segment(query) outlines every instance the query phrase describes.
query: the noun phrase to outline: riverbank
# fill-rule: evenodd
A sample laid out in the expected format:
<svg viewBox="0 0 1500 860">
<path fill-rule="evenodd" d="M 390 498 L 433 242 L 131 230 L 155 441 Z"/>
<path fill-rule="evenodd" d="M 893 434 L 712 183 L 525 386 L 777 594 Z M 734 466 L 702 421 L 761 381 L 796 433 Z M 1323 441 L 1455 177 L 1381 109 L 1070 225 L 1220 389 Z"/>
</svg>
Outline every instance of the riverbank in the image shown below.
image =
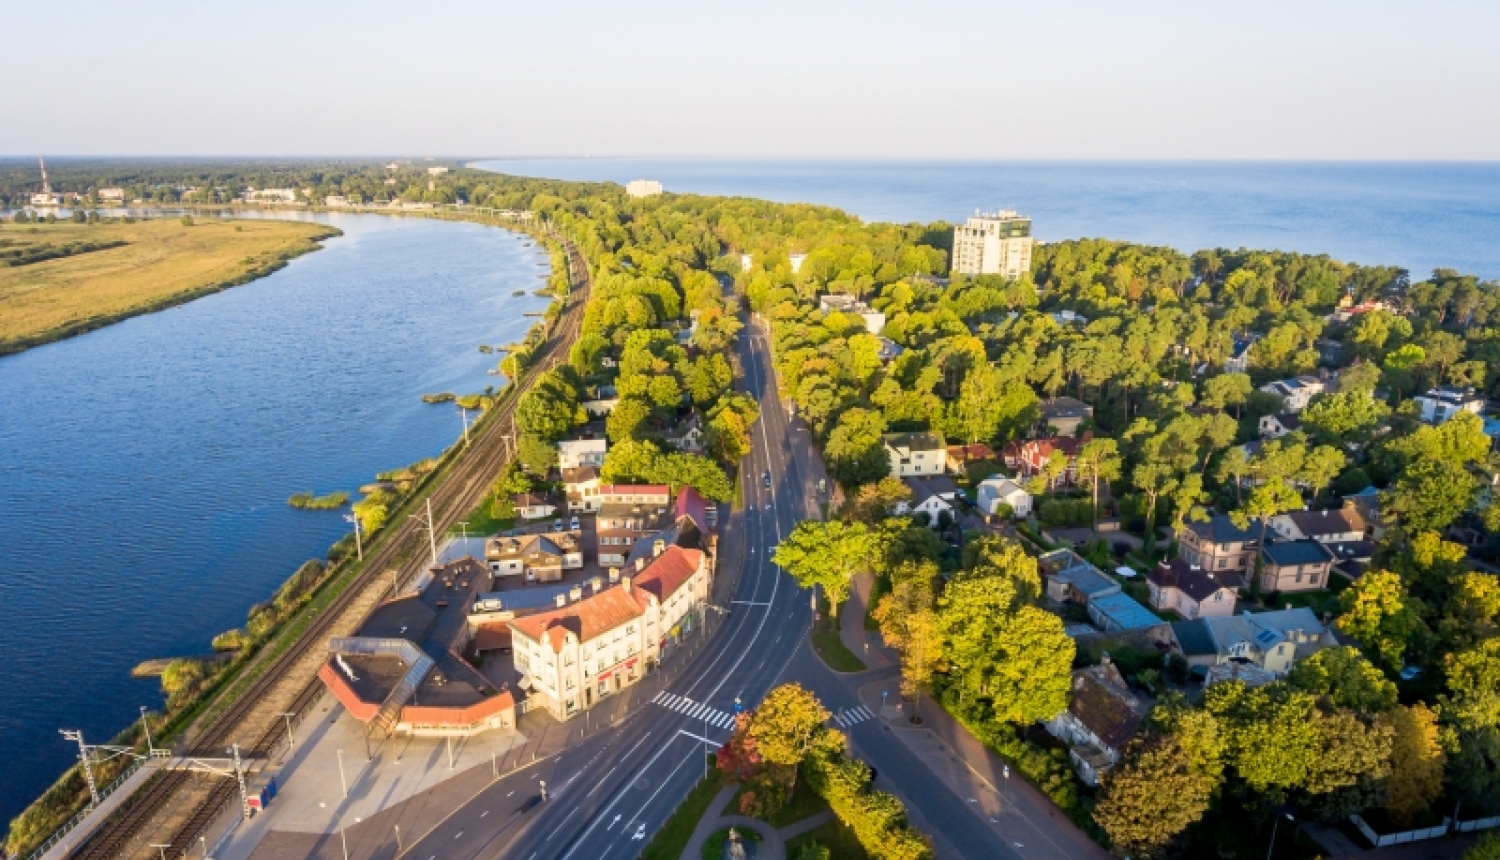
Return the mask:
<svg viewBox="0 0 1500 860">
<path fill-rule="evenodd" d="M 0 355 L 10 354 L 101 328 L 134 316 L 158 311 L 267 276 L 301 255 L 320 249 L 322 241 L 343 234 L 337 227 L 303 221 L 203 219 L 190 224 L 179 218 L 82 224 L 70 222 L 0 225 L 0 250 L 16 251 L 37 262 L 0 268 Z"/>
</svg>

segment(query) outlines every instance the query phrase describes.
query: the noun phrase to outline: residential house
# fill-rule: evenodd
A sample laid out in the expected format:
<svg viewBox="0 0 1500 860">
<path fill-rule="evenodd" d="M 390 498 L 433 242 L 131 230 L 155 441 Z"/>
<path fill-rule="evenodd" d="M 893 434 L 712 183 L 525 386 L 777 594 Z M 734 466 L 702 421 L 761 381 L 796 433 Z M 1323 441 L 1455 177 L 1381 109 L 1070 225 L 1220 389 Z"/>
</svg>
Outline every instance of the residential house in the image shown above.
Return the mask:
<svg viewBox="0 0 1500 860">
<path fill-rule="evenodd" d="M 599 588 L 587 597 L 560 597 L 555 609 L 518 617 L 508 622 L 512 635 L 514 667 L 522 676 L 519 686 L 530 691 L 531 705 L 544 707 L 557 719 L 566 720 L 639 681 L 651 668 L 672 656 L 685 636 L 701 626 L 713 576 L 707 552 L 671 546 L 638 563 L 614 585 Z"/>
<path fill-rule="evenodd" d="M 1305 409 L 1313 397 L 1326 391 L 1327 387 L 1325 381 L 1317 377 L 1304 375 L 1272 382 L 1260 387 L 1260 391 L 1279 396 L 1283 399 L 1284 412 L 1297 413 Z"/>
<path fill-rule="evenodd" d="M 1269 542 L 1260 549 L 1261 567 L 1258 579 L 1261 591 L 1268 593 L 1318 590 L 1326 587 L 1329 573 L 1335 560 L 1333 553 L 1321 543 L 1313 539 L 1285 542 Z"/>
<path fill-rule="evenodd" d="M 804 253 L 791 253 L 788 256 L 789 265 L 793 274 L 800 272 L 800 268 L 808 256 Z"/>
<path fill-rule="evenodd" d="M 600 494 L 601 481 L 598 468 L 593 466 L 582 466 L 562 470 L 562 474 L 568 510 L 575 513 L 597 511 L 602 502 Z"/>
<path fill-rule="evenodd" d="M 1351 296 L 1345 295 L 1332 315 L 1338 322 L 1346 322 L 1361 314 L 1380 311 L 1399 315 L 1400 311 L 1397 306 L 1384 300 L 1369 300 L 1355 304 Z"/>
<path fill-rule="evenodd" d="M 1259 419 L 1259 434 L 1261 439 L 1266 440 L 1278 439 L 1301 429 L 1301 420 L 1296 414 L 1287 412 L 1263 416 Z"/>
<path fill-rule="evenodd" d="M 890 474 L 895 477 L 939 475 L 943 472 L 946 460 L 946 444 L 941 434 L 926 432 L 885 434 L 882 439 L 890 464 Z"/>
<path fill-rule="evenodd" d="M 905 348 L 888 338 L 881 336 L 877 336 L 877 340 L 879 347 L 877 354 L 878 359 L 884 364 L 887 364 L 904 354 Z"/>
<path fill-rule="evenodd" d="M 531 493 L 522 493 L 512 497 L 512 503 L 518 516 L 524 519 L 539 519 L 552 515 L 557 509 L 551 498 L 543 494 Z"/>
<path fill-rule="evenodd" d="M 562 571 L 583 568 L 583 557 L 578 534 L 571 532 L 551 532 L 553 533 L 491 537 L 485 543 L 485 558 L 492 576 L 522 576 L 528 582 L 555 582 L 561 579 Z"/>
<path fill-rule="evenodd" d="M 1244 583 L 1237 572 L 1216 573 L 1204 570 L 1179 558 L 1169 562 L 1165 561 L 1147 572 L 1145 576 L 1151 595 L 1150 607 L 1159 611 L 1172 611 L 1184 618 L 1191 619 L 1207 616 L 1228 616 L 1234 613 L 1238 590 Z"/>
<path fill-rule="evenodd" d="M 968 464 L 972 462 L 991 460 L 995 458 L 995 453 L 989 446 L 980 444 L 970 445 L 951 445 L 946 448 L 946 467 L 949 472 L 956 475 L 964 475 L 967 471 Z"/>
<path fill-rule="evenodd" d="M 1358 515 L 1365 524 L 1365 539 L 1377 542 L 1383 540 L 1386 531 L 1386 527 L 1381 517 L 1381 506 L 1378 490 L 1372 486 L 1368 486 L 1358 493 L 1344 497 L 1344 508 Z"/>
<path fill-rule="evenodd" d="M 1039 407 L 1040 415 L 1039 426 L 1046 428 L 1043 432 L 1048 432 L 1061 436 L 1076 436 L 1080 426 L 1091 418 L 1093 414 L 1092 407 L 1074 398 L 1064 396 L 1042 400 Z"/>
<path fill-rule="evenodd" d="M 1419 409 L 1421 420 L 1430 424 L 1441 424 L 1461 412 L 1470 412 L 1477 415 L 1482 414 L 1487 404 L 1486 398 L 1472 388 L 1462 389 L 1450 387 L 1440 387 L 1431 389 L 1424 394 L 1413 398 Z"/>
<path fill-rule="evenodd" d="M 581 405 L 591 418 L 607 417 L 619 404 L 620 398 L 614 395 L 606 397 L 602 395 L 593 399 L 583 401 Z"/>
<path fill-rule="evenodd" d="M 1243 613 L 1237 616 L 1203 618 L 1198 621 L 1207 627 L 1215 646 L 1216 654 L 1215 665 L 1234 661 L 1248 663 L 1279 677 L 1287 672 L 1294 663 L 1324 648 L 1337 644 L 1332 635 L 1309 608 L 1299 607 L 1263 613 Z"/>
<path fill-rule="evenodd" d="M 348 208 L 351 204 L 346 196 L 338 195 L 328 195 L 324 197 L 324 206 L 328 208 Z"/>
<path fill-rule="evenodd" d="M 1072 550 L 1063 549 L 1046 553 L 1038 558 L 1039 567 L 1043 575 L 1048 599 L 1056 602 L 1080 604 L 1086 607 L 1091 621 L 1096 627 L 1107 632 L 1150 628 L 1160 624 L 1161 620 L 1123 592 L 1119 584 Z"/>
<path fill-rule="evenodd" d="M 1270 519 L 1269 526 L 1277 538 L 1290 541 L 1314 540 L 1324 544 L 1339 543 L 1364 540 L 1366 527 L 1364 520 L 1350 504 L 1339 510 L 1298 511 L 1277 515 Z"/>
<path fill-rule="evenodd" d="M 122 205 L 125 201 L 125 191 L 121 188 L 102 188 L 97 191 L 97 197 L 102 204 L 109 204 Z"/>
<path fill-rule="evenodd" d="M 1179 556 L 1189 564 L 1214 572 L 1248 570 L 1258 544 L 1257 533 L 1247 529 L 1240 529 L 1227 515 L 1215 513 L 1206 521 L 1187 521 L 1178 533 Z"/>
<path fill-rule="evenodd" d="M 1190 668 L 1215 666 L 1218 662 L 1218 649 L 1207 624 L 1201 616 L 1199 618 L 1172 622 L 1169 626 L 1174 650 L 1184 657 Z"/>
<path fill-rule="evenodd" d="M 994 516 L 1000 504 L 1010 505 L 1015 517 L 1025 517 L 1031 513 L 1033 506 L 1033 497 L 1016 483 L 1003 475 L 995 475 L 980 483 L 977 489 L 977 505 L 983 513 Z"/>
<path fill-rule="evenodd" d="M 1249 687 L 1261 687 L 1277 681 L 1277 676 L 1254 665 L 1235 661 L 1217 664 L 1208 667 L 1204 677 L 1205 688 L 1229 681 L 1238 681 Z"/>
<path fill-rule="evenodd" d="M 668 526 L 666 502 L 631 502 L 606 500 L 599 509 L 596 521 L 596 541 L 598 564 L 607 567 L 619 567 L 625 564 L 634 545 L 640 541 L 654 536 Z"/>
<path fill-rule="evenodd" d="M 1354 541 L 1326 542 L 1323 544 L 1335 558 L 1332 572 L 1352 581 L 1359 579 L 1372 564 L 1373 556 L 1379 545 L 1372 541 L 1362 539 Z"/>
<path fill-rule="evenodd" d="M 704 434 L 699 420 L 695 414 L 682 423 L 666 431 L 663 435 L 664 441 L 683 452 L 690 453 L 702 453 L 704 449 L 703 444 Z"/>
<path fill-rule="evenodd" d="M 1066 459 L 1066 465 L 1062 473 L 1051 481 L 1051 487 L 1071 485 L 1077 479 L 1076 462 L 1077 454 L 1084 444 L 1092 439 L 1092 432 L 1085 431 L 1081 437 L 1062 436 L 1008 443 L 1002 453 L 1005 464 L 1018 478 L 1030 478 L 1042 473 L 1050 461 L 1054 452 L 1060 452 Z"/>
<path fill-rule="evenodd" d="M 1100 775 L 1119 761 L 1121 751 L 1135 733 L 1149 711 L 1147 704 L 1133 694 L 1120 672 L 1106 654 L 1100 665 L 1074 670 L 1068 708 L 1045 723 L 1046 731 L 1070 746 L 1070 757 L 1079 776 L 1088 785 L 1097 787 Z"/>
<path fill-rule="evenodd" d="M 820 310 L 826 313 L 835 312 L 860 317 L 869 333 L 878 336 L 886 324 L 886 315 L 882 312 L 873 309 L 866 303 L 853 296 L 837 294 L 829 294 L 820 297 L 819 302 Z"/>
<path fill-rule="evenodd" d="M 955 512 L 955 502 L 959 491 L 952 479 L 944 474 L 925 478 L 909 477 L 902 479 L 904 484 L 911 491 L 911 500 L 902 500 L 895 506 L 895 514 L 900 515 L 921 513 L 927 515 L 929 523 L 936 525 L 940 515 L 945 512 L 952 516 Z"/>
<path fill-rule="evenodd" d="M 663 193 L 663 187 L 661 182 L 656 180 L 637 179 L 629 181 L 626 185 L 626 192 L 628 196 L 638 198 L 659 195 Z"/>
<path fill-rule="evenodd" d="M 1225 373 L 1246 373 L 1249 365 L 1249 353 L 1251 348 L 1261 337 L 1257 334 L 1248 334 L 1235 337 L 1232 344 L 1230 354 L 1225 363 Z"/>
<path fill-rule="evenodd" d="M 606 438 L 588 439 L 565 440 L 558 443 L 559 469 L 564 470 L 577 468 L 581 466 L 602 466 L 607 450 L 608 444 Z"/>
</svg>

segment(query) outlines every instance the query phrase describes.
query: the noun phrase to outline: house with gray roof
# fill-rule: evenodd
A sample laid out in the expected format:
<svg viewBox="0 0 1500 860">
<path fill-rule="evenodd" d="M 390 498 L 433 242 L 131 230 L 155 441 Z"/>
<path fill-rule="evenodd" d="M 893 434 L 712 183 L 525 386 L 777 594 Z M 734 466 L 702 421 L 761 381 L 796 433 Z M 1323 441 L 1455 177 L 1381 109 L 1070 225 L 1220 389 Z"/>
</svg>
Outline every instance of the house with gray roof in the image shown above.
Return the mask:
<svg viewBox="0 0 1500 860">
<path fill-rule="evenodd" d="M 914 433 L 896 433 L 883 435 L 882 441 L 890 463 L 890 475 L 896 477 L 942 475 L 946 462 L 946 442 L 941 434 L 925 432 Z"/>
<path fill-rule="evenodd" d="M 1191 619 L 1209 615 L 1226 616 L 1233 614 L 1242 580 L 1237 572 L 1230 571 L 1222 573 L 1206 571 L 1179 558 L 1169 562 L 1164 561 L 1145 574 L 1151 597 L 1151 607 L 1159 611 L 1172 611 L 1185 618 Z"/>
<path fill-rule="evenodd" d="M 1188 520 L 1178 533 L 1179 557 L 1191 564 L 1213 572 L 1232 571 L 1244 572 L 1248 570 L 1258 544 L 1259 530 L 1252 522 L 1249 529 L 1238 527 L 1228 515 L 1216 513 L 1202 521 Z"/>
<path fill-rule="evenodd" d="M 1332 552 L 1323 544 L 1314 540 L 1270 542 L 1260 549 L 1261 564 L 1258 581 L 1261 591 L 1266 593 L 1311 591 L 1326 588 L 1329 573 L 1336 559 Z"/>
<path fill-rule="evenodd" d="M 1216 653 L 1215 665 L 1234 661 L 1248 663 L 1279 677 L 1285 674 L 1295 662 L 1336 643 L 1332 634 L 1307 607 L 1260 613 L 1245 613 L 1230 617 L 1201 619 L 1213 640 Z"/>
</svg>

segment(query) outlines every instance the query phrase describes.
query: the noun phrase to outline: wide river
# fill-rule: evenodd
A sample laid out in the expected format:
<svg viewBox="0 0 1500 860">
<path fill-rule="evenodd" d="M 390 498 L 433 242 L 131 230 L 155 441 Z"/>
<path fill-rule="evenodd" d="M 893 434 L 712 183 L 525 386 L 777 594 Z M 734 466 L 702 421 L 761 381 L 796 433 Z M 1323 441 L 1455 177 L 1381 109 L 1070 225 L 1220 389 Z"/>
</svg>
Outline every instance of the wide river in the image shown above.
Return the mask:
<svg viewBox="0 0 1500 860">
<path fill-rule="evenodd" d="M 0 715 L 0 821 L 8 821 L 77 755 L 57 729 L 76 728 L 101 743 L 137 716 L 139 705 L 160 705 L 157 680 L 131 680 L 128 670 L 141 659 L 204 652 L 214 634 L 244 624 L 246 609 L 269 596 L 302 561 L 317 557 L 350 528 L 339 512 L 294 511 L 285 499 L 297 491 L 354 490 L 378 472 L 437 454 L 462 433 L 456 406 L 424 404 L 419 395 L 436 391 L 475 392 L 503 381 L 486 373 L 499 359 L 476 348 L 518 340 L 548 299 L 531 295 L 548 273 L 546 254 L 518 234 L 479 225 L 370 215 L 320 216 L 346 233 L 266 278 L 174 308 L 0 359 L 0 683 L 7 703 Z"/>
</svg>

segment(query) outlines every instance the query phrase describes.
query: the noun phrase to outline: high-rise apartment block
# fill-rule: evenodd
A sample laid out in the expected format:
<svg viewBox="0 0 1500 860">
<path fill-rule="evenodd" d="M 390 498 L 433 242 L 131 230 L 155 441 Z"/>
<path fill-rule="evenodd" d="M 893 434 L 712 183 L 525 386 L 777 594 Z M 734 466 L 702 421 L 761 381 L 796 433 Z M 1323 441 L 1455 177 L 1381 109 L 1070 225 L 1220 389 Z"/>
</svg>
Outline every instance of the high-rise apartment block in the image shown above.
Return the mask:
<svg viewBox="0 0 1500 860">
<path fill-rule="evenodd" d="M 1015 280 L 1030 271 L 1033 240 L 1030 219 L 1019 217 L 1015 211 L 1006 210 L 993 213 L 979 213 L 969 218 L 964 225 L 955 228 L 952 268 L 955 273 L 968 275 L 998 274 Z"/>
</svg>

